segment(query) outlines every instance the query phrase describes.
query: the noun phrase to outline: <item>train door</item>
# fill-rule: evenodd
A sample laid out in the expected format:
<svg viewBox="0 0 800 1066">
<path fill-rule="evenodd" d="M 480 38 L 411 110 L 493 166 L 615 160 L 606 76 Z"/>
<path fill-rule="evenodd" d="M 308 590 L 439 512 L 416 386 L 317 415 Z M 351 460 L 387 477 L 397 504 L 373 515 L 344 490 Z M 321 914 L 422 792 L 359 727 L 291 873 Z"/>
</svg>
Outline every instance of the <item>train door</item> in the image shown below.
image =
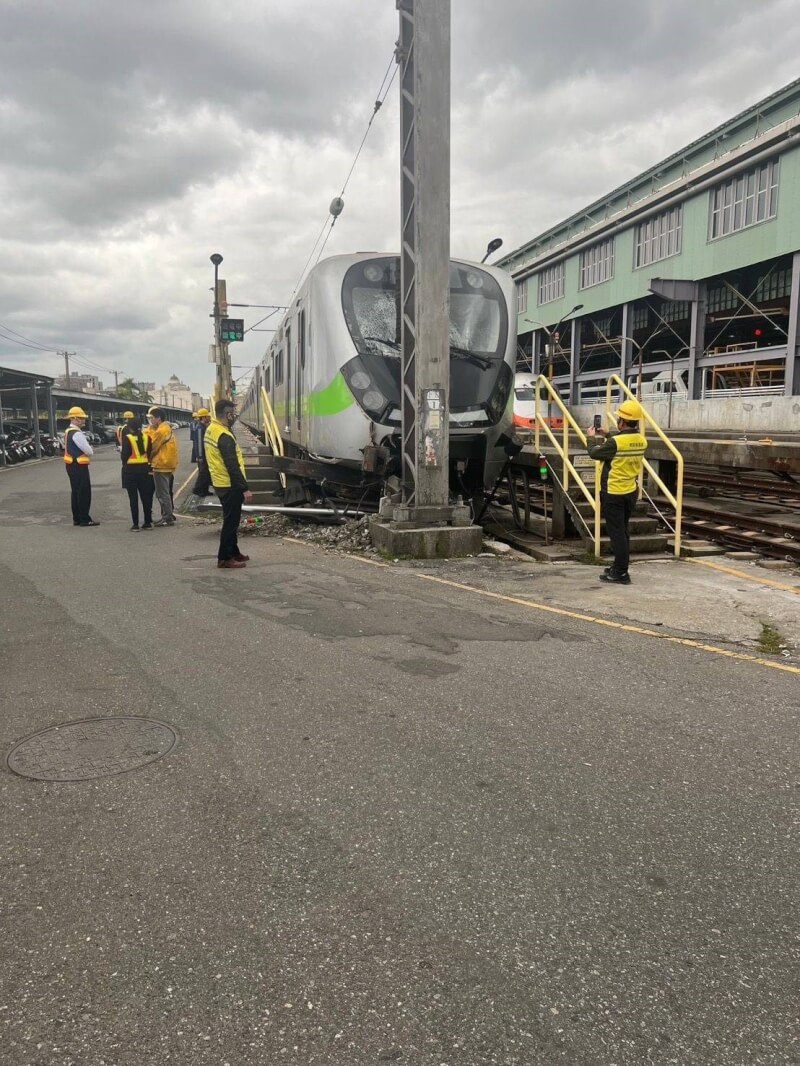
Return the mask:
<svg viewBox="0 0 800 1066">
<path fill-rule="evenodd" d="M 291 437 L 292 370 L 292 350 L 291 346 L 292 334 L 291 324 L 287 324 L 285 335 L 286 384 L 285 392 L 284 419 L 285 432 Z"/>
<path fill-rule="evenodd" d="M 305 373 L 306 353 L 305 321 L 306 317 L 304 308 L 299 312 L 298 321 L 296 376 L 295 403 L 295 416 L 298 433 L 298 441 L 302 441 L 302 402 Z"/>
</svg>

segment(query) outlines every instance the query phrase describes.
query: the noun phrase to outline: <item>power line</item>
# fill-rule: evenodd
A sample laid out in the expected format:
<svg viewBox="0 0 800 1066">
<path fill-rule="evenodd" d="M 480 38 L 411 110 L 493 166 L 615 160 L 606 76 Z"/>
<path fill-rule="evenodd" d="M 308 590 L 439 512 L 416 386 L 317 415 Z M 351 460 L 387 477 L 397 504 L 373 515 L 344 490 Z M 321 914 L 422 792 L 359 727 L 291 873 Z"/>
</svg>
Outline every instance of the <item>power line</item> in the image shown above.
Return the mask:
<svg viewBox="0 0 800 1066">
<path fill-rule="evenodd" d="M 362 138 L 339 195 L 339 199 L 343 198 L 346 189 L 357 163 L 376 115 L 381 108 L 385 100 L 397 74 L 396 54 L 393 49 L 392 55 L 381 82 L 374 104 L 373 110 Z M 320 248 L 314 266 L 318 263 L 337 220 L 338 215 L 334 215 L 331 221 L 329 212 L 316 239 L 306 262 L 292 291 L 292 297 L 299 287 L 304 277 L 309 264 L 330 220 L 330 227 Z M 394 68 L 391 78 L 386 82 L 393 64 Z"/>
<path fill-rule="evenodd" d="M 41 350 L 42 351 L 58 354 L 58 350 L 48 348 L 33 340 L 28 338 L 2 323 L 0 323 L 0 328 L 8 333 L 13 334 L 13 338 L 6 336 L 4 339 L 11 341 L 14 343 L 20 343 L 27 347 Z M 19 337 L 19 340 L 14 339 Z"/>
</svg>

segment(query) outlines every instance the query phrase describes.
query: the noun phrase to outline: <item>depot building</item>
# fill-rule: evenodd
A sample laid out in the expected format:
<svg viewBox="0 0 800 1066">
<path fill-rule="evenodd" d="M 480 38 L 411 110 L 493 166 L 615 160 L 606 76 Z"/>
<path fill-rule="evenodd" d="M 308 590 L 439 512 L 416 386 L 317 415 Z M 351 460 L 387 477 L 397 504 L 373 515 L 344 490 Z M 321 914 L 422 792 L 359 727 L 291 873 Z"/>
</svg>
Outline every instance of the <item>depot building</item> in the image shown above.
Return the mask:
<svg viewBox="0 0 800 1066">
<path fill-rule="evenodd" d="M 520 369 L 549 373 L 571 404 L 587 403 L 599 396 L 612 372 L 633 383 L 638 375 L 654 390 L 674 392 L 689 401 L 749 395 L 787 398 L 800 395 L 800 364 L 797 353 L 800 294 L 800 78 L 533 239 L 498 262 L 516 279 Z M 798 405 L 784 403 L 785 412 Z"/>
</svg>

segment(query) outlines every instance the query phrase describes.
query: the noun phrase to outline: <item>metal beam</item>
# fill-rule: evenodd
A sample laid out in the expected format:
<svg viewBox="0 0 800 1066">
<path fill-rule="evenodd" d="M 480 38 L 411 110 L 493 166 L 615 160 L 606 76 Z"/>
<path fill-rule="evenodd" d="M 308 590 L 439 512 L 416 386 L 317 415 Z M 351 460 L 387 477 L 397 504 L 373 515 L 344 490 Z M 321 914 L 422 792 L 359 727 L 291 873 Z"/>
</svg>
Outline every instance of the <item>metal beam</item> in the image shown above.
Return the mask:
<svg viewBox="0 0 800 1066">
<path fill-rule="evenodd" d="M 703 372 L 697 363 L 704 356 L 706 315 L 706 288 L 704 283 L 698 283 L 696 298 L 691 303 L 691 315 L 689 345 L 688 371 L 688 400 L 700 399 L 702 395 L 702 380 Z"/>
<path fill-rule="evenodd" d="M 785 380 L 784 393 L 788 396 L 800 394 L 800 361 L 797 357 L 798 333 L 798 316 L 800 312 L 800 252 L 796 252 L 793 257 L 792 266 L 787 345 L 785 368 Z"/>
<path fill-rule="evenodd" d="M 649 291 L 670 301 L 683 301 L 691 302 L 699 300 L 699 282 L 690 280 L 652 278 L 649 284 Z"/>
</svg>

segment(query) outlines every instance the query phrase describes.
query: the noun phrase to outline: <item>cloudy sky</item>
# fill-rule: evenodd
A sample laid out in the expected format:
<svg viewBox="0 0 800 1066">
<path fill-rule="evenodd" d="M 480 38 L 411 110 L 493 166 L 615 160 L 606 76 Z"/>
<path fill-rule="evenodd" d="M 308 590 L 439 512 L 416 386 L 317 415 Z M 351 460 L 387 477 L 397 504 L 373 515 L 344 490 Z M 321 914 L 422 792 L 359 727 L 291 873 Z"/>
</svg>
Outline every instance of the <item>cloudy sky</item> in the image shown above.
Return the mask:
<svg viewBox="0 0 800 1066">
<path fill-rule="evenodd" d="M 398 35 L 394 0 L 0 0 L 3 31 L 0 44 L 0 363 L 56 375 L 64 361 L 40 348 L 76 351 L 72 370 L 98 366 L 161 384 L 174 372 L 195 389 L 207 393 L 214 377 L 206 356 L 211 334 L 211 252 L 223 253 L 229 301 L 256 304 L 286 304 L 355 155 Z M 800 74 L 800 2 L 793 0 L 452 0 L 452 249 L 454 255 L 480 259 L 489 238 L 502 236 L 508 251 Z M 324 253 L 396 249 L 399 227 L 397 81 L 375 121 L 345 197 L 346 205 Z M 232 350 L 235 363 L 246 367 L 258 361 L 271 334 L 253 331 Z M 247 326 L 267 312 L 242 310 Z"/>
</svg>

